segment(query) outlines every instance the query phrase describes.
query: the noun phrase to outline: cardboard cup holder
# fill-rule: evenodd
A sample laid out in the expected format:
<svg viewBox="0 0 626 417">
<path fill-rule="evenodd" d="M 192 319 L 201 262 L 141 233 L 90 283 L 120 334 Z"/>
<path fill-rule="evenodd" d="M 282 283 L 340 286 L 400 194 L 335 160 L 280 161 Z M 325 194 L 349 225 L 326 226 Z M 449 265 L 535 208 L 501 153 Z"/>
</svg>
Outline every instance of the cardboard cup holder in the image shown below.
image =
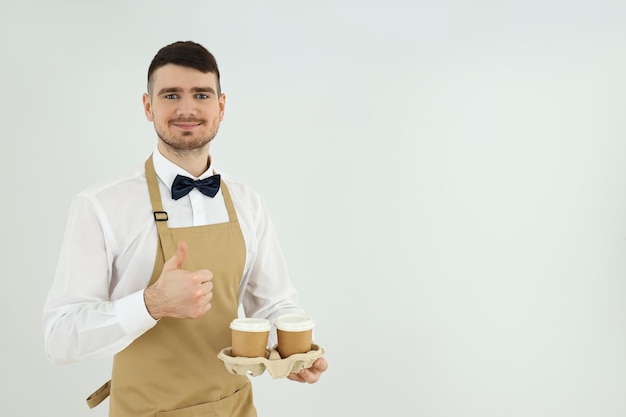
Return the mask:
<svg viewBox="0 0 626 417">
<path fill-rule="evenodd" d="M 218 358 L 223 361 L 228 371 L 233 374 L 257 376 L 262 375 L 267 368 L 269 373 L 274 379 L 285 378 L 291 373 L 296 373 L 302 369 L 311 367 L 315 360 L 323 356 L 325 350 L 316 344 L 312 344 L 310 352 L 304 353 L 294 354 L 286 358 L 281 358 L 275 347 L 271 349 L 266 349 L 266 353 L 265 357 L 258 357 L 252 358 L 232 356 L 232 347 L 227 347 L 218 353 Z"/>
</svg>

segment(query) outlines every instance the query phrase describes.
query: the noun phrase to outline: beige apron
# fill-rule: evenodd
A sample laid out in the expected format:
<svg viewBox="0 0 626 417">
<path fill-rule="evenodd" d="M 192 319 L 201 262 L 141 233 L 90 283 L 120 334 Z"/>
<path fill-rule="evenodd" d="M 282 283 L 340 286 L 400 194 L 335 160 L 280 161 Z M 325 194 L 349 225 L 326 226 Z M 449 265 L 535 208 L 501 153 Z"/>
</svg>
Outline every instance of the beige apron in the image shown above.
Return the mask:
<svg viewBox="0 0 626 417">
<path fill-rule="evenodd" d="M 112 377 L 110 385 L 110 417 L 152 417 L 156 416 L 179 417 L 252 417 L 256 416 L 249 379 L 243 376 L 230 374 L 217 356 L 218 352 L 231 344 L 230 323 L 238 315 L 238 289 L 245 262 L 245 243 L 228 189 L 222 180 L 221 187 L 230 222 L 204 226 L 168 229 L 167 214 L 163 210 L 155 172 L 151 156 L 146 162 L 146 177 L 159 236 L 156 260 L 149 286 L 159 278 L 165 260 L 174 254 L 179 240 L 185 240 L 188 246 L 188 254 L 183 267 L 188 270 L 209 269 L 213 274 L 213 296 L 210 311 L 200 318 L 188 319 L 163 318 L 153 327 L 114 357 Z"/>
</svg>

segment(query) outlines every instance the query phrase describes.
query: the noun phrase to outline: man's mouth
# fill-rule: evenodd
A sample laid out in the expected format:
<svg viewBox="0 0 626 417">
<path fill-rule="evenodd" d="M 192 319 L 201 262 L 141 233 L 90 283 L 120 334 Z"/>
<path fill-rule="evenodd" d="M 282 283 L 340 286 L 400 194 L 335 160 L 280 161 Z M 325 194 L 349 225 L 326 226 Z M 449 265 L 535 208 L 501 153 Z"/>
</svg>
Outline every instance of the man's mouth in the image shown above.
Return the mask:
<svg viewBox="0 0 626 417">
<path fill-rule="evenodd" d="M 171 124 L 177 128 L 183 130 L 191 130 L 196 128 L 202 125 L 202 121 L 173 121 Z"/>
</svg>

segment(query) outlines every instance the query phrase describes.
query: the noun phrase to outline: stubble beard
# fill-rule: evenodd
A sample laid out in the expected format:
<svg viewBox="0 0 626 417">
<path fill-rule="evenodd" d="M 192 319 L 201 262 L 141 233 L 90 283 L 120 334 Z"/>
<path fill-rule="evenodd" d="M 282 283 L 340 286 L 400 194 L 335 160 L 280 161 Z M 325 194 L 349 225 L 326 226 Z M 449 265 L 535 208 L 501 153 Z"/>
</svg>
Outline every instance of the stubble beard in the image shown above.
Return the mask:
<svg viewBox="0 0 626 417">
<path fill-rule="evenodd" d="M 196 139 L 188 138 L 184 138 L 187 136 L 193 136 L 193 132 L 184 132 L 178 136 L 165 134 L 165 132 L 161 130 L 155 125 L 155 130 L 159 138 L 171 152 L 181 157 L 188 155 L 196 155 L 202 153 L 210 142 L 214 139 L 217 134 L 217 129 L 207 136 L 201 136 Z"/>
</svg>

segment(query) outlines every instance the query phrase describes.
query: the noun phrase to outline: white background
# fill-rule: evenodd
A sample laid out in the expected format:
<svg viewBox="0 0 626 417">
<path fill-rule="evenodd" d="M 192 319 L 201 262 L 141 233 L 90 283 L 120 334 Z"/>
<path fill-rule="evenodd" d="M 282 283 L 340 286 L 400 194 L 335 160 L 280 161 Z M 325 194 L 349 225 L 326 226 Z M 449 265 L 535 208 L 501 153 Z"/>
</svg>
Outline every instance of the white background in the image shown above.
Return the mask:
<svg viewBox="0 0 626 417">
<path fill-rule="evenodd" d="M 316 318 L 316 341 L 326 349 L 330 368 L 321 382 L 310 387 L 264 375 L 252 380 L 260 416 L 626 416 L 626 126 L 626 3 L 620 0 L 319 1 L 3 1 L 0 6 L 0 49 L 2 221 L 0 312 L 2 365 L 1 416 L 105 416 L 108 403 L 90 412 L 83 399 L 110 376 L 109 358 L 66 365 L 50 365 L 44 353 L 40 312 L 53 276 L 70 200 L 87 185 L 143 162 L 157 143 L 152 126 L 143 116 L 141 101 L 148 64 L 159 48 L 178 39 L 199 41 L 217 56 L 227 100 L 226 116 L 211 152 L 220 169 L 253 186 L 266 199 L 304 308 Z"/>
</svg>

